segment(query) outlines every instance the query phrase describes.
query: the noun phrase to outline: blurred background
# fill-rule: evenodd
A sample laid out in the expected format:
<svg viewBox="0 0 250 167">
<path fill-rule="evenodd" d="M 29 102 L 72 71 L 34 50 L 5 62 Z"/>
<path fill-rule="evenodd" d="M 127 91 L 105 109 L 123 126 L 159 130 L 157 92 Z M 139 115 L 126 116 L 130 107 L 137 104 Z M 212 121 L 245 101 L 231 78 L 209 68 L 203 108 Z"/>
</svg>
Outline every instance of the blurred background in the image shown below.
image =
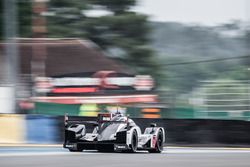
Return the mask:
<svg viewBox="0 0 250 167">
<path fill-rule="evenodd" d="M 1 0 L 0 7 L 0 90 L 0 143 L 19 142 L 41 142 L 46 143 L 60 141 L 62 137 L 54 135 L 61 126 L 59 117 L 67 113 L 73 116 L 95 117 L 98 112 L 114 112 L 119 111 L 136 119 L 143 125 L 141 118 L 152 119 L 165 127 L 169 127 L 171 142 L 202 142 L 226 142 L 222 137 L 211 137 L 218 133 L 215 129 L 220 128 L 226 135 L 241 135 L 246 137 L 226 140 L 230 143 L 249 143 L 249 134 L 250 108 L 250 2 L 246 0 L 174 0 L 56 0 Z M 185 139 L 180 136 L 186 133 L 204 134 L 203 138 L 195 139 Z M 44 135 L 33 133 L 39 129 Z M 40 127 L 34 128 L 36 124 L 45 125 Z M 10 127 L 5 130 L 4 126 Z"/>
</svg>

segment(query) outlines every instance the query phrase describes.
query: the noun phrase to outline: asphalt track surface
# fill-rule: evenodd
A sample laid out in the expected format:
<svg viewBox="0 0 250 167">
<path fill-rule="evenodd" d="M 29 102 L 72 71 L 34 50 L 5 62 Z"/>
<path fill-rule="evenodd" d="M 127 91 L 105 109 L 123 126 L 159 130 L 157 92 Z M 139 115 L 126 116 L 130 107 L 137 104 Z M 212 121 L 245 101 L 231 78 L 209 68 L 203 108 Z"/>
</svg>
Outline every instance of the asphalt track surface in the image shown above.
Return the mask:
<svg viewBox="0 0 250 167">
<path fill-rule="evenodd" d="M 0 167 L 187 167 L 250 167 L 250 148 L 212 148 L 192 147 L 166 147 L 162 154 L 151 154 L 144 151 L 141 151 L 137 153 L 101 153 L 94 151 L 85 151 L 78 153 L 72 153 L 58 146 L 41 146 L 43 147 L 34 146 L 30 147 L 26 146 L 18 147 L 0 146 Z"/>
</svg>

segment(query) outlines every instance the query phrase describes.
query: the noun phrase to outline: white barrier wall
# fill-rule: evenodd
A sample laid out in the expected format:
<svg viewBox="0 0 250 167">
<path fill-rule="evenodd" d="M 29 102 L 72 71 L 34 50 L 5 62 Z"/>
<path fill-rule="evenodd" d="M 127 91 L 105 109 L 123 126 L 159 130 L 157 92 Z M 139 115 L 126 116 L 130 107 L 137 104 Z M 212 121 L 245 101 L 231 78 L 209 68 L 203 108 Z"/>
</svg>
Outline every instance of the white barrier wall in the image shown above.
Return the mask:
<svg viewBox="0 0 250 167">
<path fill-rule="evenodd" d="M 14 100 L 13 100 L 15 96 L 15 93 L 13 87 L 9 86 L 0 86 L 0 113 L 14 113 L 15 111 L 14 104 Z"/>
</svg>

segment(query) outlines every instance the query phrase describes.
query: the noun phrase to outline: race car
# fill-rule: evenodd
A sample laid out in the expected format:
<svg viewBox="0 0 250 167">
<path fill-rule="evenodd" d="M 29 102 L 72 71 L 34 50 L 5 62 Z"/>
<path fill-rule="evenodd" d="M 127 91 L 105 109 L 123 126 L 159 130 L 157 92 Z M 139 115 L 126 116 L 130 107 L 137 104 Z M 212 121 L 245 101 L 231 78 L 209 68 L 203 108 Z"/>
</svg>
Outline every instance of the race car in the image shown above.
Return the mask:
<svg viewBox="0 0 250 167">
<path fill-rule="evenodd" d="M 66 114 L 65 117 L 65 140 L 63 146 L 65 148 L 72 152 L 80 152 L 84 150 L 97 150 L 103 152 L 135 152 L 138 150 L 146 150 L 151 153 L 161 153 L 163 150 L 163 145 L 165 142 L 165 131 L 163 127 L 158 127 L 153 123 L 145 129 L 144 133 L 142 133 L 141 128 L 137 126 L 133 120 L 126 116 L 120 113 L 114 113 L 116 114 L 108 113 L 99 113 L 97 117 L 97 121 L 78 121 L 70 120 Z M 93 124 L 93 129 L 91 133 L 86 133 L 86 124 Z"/>
</svg>

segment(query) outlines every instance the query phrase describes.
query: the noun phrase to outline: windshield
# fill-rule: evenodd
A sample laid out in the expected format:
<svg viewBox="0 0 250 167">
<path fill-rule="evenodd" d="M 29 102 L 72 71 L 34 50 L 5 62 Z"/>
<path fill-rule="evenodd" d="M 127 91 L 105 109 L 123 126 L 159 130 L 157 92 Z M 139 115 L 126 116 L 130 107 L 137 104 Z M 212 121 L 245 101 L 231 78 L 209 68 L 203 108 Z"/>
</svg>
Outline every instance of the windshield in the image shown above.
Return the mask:
<svg viewBox="0 0 250 167">
<path fill-rule="evenodd" d="M 99 135 L 99 140 L 110 140 L 110 139 L 114 133 L 115 135 L 121 125 L 123 125 L 122 129 L 124 129 L 126 127 L 126 123 L 124 121 L 124 123 L 108 122 L 104 122 L 106 123 L 102 123 L 100 128 Z"/>
</svg>

